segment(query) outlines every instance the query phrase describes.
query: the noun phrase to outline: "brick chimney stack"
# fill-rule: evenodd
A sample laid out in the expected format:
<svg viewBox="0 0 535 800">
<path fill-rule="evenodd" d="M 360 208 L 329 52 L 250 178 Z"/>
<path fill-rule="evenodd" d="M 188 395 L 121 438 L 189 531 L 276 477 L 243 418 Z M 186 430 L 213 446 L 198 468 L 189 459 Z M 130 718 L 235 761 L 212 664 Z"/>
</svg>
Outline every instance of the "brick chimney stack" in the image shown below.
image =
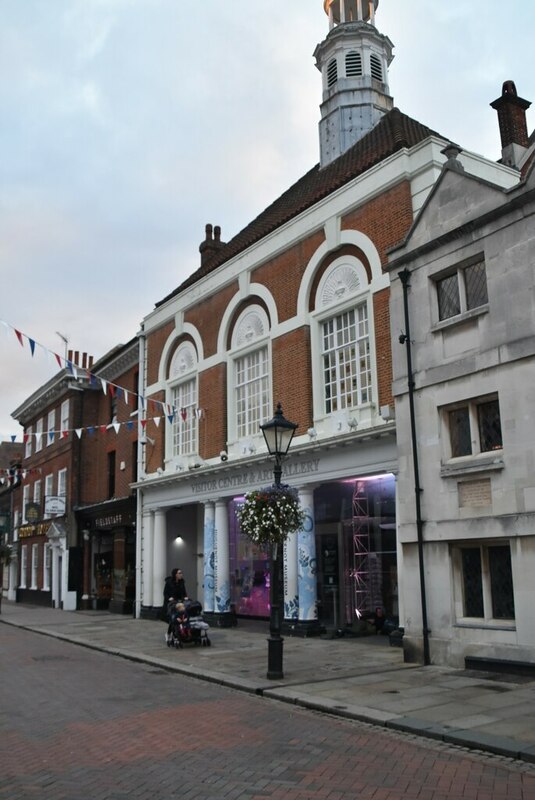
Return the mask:
<svg viewBox="0 0 535 800">
<path fill-rule="evenodd" d="M 503 83 L 502 96 L 489 105 L 497 111 L 501 138 L 502 152 L 502 161 L 509 166 L 519 168 L 519 162 L 529 144 L 526 116 L 526 111 L 532 104 L 518 96 L 515 84 L 511 79 Z"/>
<path fill-rule="evenodd" d="M 221 227 L 216 225 L 214 229 L 211 224 L 207 224 L 205 228 L 205 239 L 200 245 L 199 249 L 201 256 L 201 267 L 210 261 L 214 254 L 220 250 L 224 245 L 225 243 L 221 241 Z"/>
</svg>

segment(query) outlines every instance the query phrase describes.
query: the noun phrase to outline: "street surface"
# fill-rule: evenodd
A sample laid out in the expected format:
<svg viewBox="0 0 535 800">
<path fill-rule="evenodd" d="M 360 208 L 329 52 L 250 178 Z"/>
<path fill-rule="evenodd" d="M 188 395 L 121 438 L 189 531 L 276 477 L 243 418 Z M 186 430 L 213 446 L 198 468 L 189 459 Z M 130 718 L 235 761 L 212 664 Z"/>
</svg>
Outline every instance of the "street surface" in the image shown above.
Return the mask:
<svg viewBox="0 0 535 800">
<path fill-rule="evenodd" d="M 167 672 L 154 666 L 133 662 L 6 625 L 0 627 L 0 800 L 172 800 L 366 800 L 535 800 L 535 768 L 529 764 L 477 753 L 348 720 L 343 720 Z"/>
</svg>

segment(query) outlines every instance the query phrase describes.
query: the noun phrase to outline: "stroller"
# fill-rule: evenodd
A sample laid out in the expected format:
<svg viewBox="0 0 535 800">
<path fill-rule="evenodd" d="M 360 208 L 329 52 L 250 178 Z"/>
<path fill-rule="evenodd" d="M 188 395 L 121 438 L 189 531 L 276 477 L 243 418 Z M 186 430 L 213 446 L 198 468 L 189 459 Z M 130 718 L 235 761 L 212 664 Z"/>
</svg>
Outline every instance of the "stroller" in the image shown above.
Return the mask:
<svg viewBox="0 0 535 800">
<path fill-rule="evenodd" d="M 172 625 L 171 636 L 167 643 L 169 647 L 181 648 L 186 644 L 191 644 L 205 646 L 211 646 L 211 642 L 208 635 L 209 625 L 204 620 L 202 616 L 202 605 L 197 601 L 191 601 L 187 600 L 182 603 L 171 602 L 168 609 Z"/>
</svg>

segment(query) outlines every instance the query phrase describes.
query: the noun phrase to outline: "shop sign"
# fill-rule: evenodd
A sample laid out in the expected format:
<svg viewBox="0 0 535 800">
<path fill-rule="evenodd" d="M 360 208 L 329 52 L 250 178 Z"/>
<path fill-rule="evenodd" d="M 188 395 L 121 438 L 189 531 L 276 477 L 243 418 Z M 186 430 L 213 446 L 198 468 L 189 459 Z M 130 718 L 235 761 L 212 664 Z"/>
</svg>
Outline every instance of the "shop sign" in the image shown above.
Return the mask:
<svg viewBox="0 0 535 800">
<path fill-rule="evenodd" d="M 19 539 L 35 536 L 42 536 L 46 535 L 51 525 L 51 521 L 47 521 L 34 525 L 26 525 L 19 528 Z"/>
<path fill-rule="evenodd" d="M 46 496 L 45 499 L 45 504 L 44 504 L 46 516 L 64 516 L 66 509 L 66 500 L 65 496 Z"/>
<path fill-rule="evenodd" d="M 40 504 L 34 502 L 30 502 L 25 505 L 25 518 L 27 522 L 31 524 L 36 523 L 41 516 Z"/>
<path fill-rule="evenodd" d="M 109 529 L 120 526 L 127 525 L 132 525 L 133 517 L 131 513 L 115 513 L 95 518 L 94 525 L 96 529 Z"/>
<path fill-rule="evenodd" d="M 259 470 L 249 470 L 239 473 L 218 478 L 195 481 L 192 485 L 192 493 L 199 494 L 221 491 L 232 489 L 240 489 L 258 487 L 273 481 L 273 468 L 264 468 Z M 293 477 L 299 477 L 319 472 L 320 459 L 310 459 L 312 460 L 285 465 L 283 479 Z"/>
</svg>

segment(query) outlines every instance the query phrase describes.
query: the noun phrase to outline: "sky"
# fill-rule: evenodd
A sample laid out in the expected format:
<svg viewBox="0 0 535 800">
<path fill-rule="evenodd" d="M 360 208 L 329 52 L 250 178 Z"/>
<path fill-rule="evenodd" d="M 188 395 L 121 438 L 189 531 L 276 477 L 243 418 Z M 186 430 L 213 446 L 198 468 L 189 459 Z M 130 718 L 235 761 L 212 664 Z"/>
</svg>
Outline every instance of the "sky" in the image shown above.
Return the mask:
<svg viewBox="0 0 535 800">
<path fill-rule="evenodd" d="M 71 348 L 99 358 L 116 345 L 131 340 L 154 305 L 198 268 L 205 224 L 221 225 L 223 241 L 228 241 L 319 160 L 318 124 L 322 82 L 312 54 L 329 29 L 321 0 L 0 0 L 0 441 L 23 431 L 10 414 L 58 371 L 58 364 L 47 353 L 65 354 L 65 337 Z M 519 96 L 535 101 L 532 36 L 535 29 L 534 0 L 380 0 L 375 24 L 395 45 L 389 80 L 394 102 L 401 110 L 465 148 L 497 161 L 501 154 L 496 112 L 488 104 L 500 96 L 503 80 L 515 80 Z M 535 128 L 534 112 L 528 111 L 528 130 Z M 25 336 L 37 342 L 33 357 Z M 22 347 L 13 330 L 24 334 Z"/>
</svg>

